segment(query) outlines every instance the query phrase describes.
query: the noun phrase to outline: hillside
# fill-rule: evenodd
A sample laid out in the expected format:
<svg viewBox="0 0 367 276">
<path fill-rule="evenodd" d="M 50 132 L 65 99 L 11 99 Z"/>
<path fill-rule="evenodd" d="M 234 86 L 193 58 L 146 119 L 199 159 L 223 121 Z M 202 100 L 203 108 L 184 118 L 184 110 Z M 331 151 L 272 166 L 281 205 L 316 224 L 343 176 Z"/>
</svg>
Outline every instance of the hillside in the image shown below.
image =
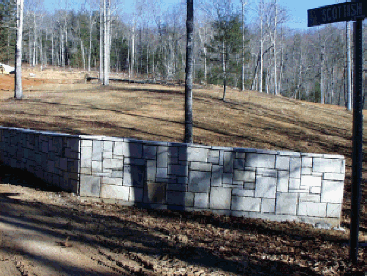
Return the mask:
<svg viewBox="0 0 367 276">
<path fill-rule="evenodd" d="M 138 139 L 181 142 L 183 138 L 184 126 L 184 87 L 178 86 L 124 84 L 112 83 L 108 88 L 97 84 L 82 84 L 81 74 L 75 74 L 69 80 L 65 73 L 54 72 L 51 79 L 36 79 L 26 80 L 23 101 L 15 101 L 9 86 L 1 87 L 7 81 L 11 81 L 12 76 L 0 76 L 0 121 L 0 125 L 47 130 L 77 134 L 88 134 L 127 137 L 133 137 Z M 228 90 L 227 102 L 221 101 L 222 93 L 221 87 L 203 87 L 194 90 L 194 142 L 199 144 L 238 147 L 273 149 L 317 153 L 332 153 L 345 155 L 347 159 L 346 178 L 343 212 L 343 224 L 348 224 L 350 209 L 350 195 L 352 140 L 352 114 L 341 107 L 311 103 L 250 91 Z M 364 201 L 367 191 L 366 185 L 367 169 L 363 170 L 362 229 L 366 230 L 367 220 Z M 364 157 L 364 169 L 367 161 L 367 157 Z"/>
</svg>

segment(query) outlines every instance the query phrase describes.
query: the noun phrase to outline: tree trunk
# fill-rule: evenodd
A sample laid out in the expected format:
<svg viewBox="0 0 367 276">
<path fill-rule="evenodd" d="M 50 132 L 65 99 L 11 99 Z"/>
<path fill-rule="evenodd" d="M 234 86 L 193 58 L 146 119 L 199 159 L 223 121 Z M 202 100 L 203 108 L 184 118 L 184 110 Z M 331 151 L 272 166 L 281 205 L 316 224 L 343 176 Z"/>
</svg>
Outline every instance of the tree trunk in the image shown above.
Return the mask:
<svg viewBox="0 0 367 276">
<path fill-rule="evenodd" d="M 103 4 L 100 4 L 100 22 L 99 26 L 100 32 L 99 51 L 100 52 L 99 55 L 99 79 L 100 83 L 103 83 L 104 77 L 104 69 L 103 65 L 104 63 L 104 35 L 103 31 L 104 27 L 104 18 L 103 14 L 104 10 L 103 8 Z M 105 1 L 106 0 L 102 0 L 104 4 Z"/>
<path fill-rule="evenodd" d="M 261 0 L 260 7 L 260 45 L 260 76 L 258 82 L 259 80 L 259 92 L 263 92 L 263 41 L 264 43 L 263 36 L 263 0 Z"/>
<path fill-rule="evenodd" d="M 92 71 L 91 70 L 91 58 L 92 42 L 92 35 L 93 27 L 92 16 L 92 12 L 90 15 L 90 20 L 89 37 L 89 43 L 88 60 L 88 72 Z"/>
<path fill-rule="evenodd" d="M 186 72 L 185 81 L 185 132 L 184 143 L 193 143 L 193 111 L 192 106 L 193 102 L 192 99 L 193 77 L 193 54 L 194 50 L 193 46 L 194 40 L 193 42 L 194 26 L 194 17 L 193 0 L 187 0 L 187 15 L 186 28 L 187 32 L 186 53 L 186 67 L 185 74 Z"/>
<path fill-rule="evenodd" d="M 278 95 L 277 86 L 277 61 L 276 44 L 277 26 L 277 21 L 278 11 L 277 4 L 277 0 L 275 0 L 275 12 L 274 29 L 274 94 L 277 95 Z"/>
<path fill-rule="evenodd" d="M 242 72 L 241 76 L 242 84 L 241 91 L 244 91 L 245 73 L 245 32 L 244 15 L 244 8 L 247 3 L 247 1 L 242 0 Z"/>
<path fill-rule="evenodd" d="M 55 65 L 54 58 L 54 38 L 52 30 L 51 33 L 51 45 L 52 43 L 51 48 L 51 61 L 53 67 Z"/>
<path fill-rule="evenodd" d="M 222 51 L 223 49 L 222 58 L 222 63 L 223 79 L 223 99 L 221 100 L 225 101 L 226 91 L 226 82 L 227 78 L 226 65 L 226 50 L 224 40 L 223 42 L 223 46 Z"/>
<path fill-rule="evenodd" d="M 22 44 L 23 22 L 23 12 L 24 0 L 17 0 L 17 22 L 16 39 L 15 60 L 15 91 L 14 98 L 17 99 L 22 99 L 23 95 L 22 86 L 22 67 L 21 69 L 22 61 Z"/>
</svg>

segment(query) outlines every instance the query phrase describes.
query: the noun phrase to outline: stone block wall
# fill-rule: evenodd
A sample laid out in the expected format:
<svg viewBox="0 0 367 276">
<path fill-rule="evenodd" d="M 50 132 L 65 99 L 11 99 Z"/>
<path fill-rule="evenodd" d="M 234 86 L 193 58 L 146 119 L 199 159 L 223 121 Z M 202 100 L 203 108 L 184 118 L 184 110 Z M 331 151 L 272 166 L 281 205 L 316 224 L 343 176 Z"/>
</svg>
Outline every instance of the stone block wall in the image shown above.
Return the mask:
<svg viewBox="0 0 367 276">
<path fill-rule="evenodd" d="M 293 220 L 311 223 L 326 222 L 332 225 L 339 225 L 344 186 L 345 164 L 344 157 L 339 155 L 315 154 L 239 148 L 218 147 L 165 142 L 145 141 L 123 138 L 81 135 L 77 136 L 12 128 L 0 128 L 0 161 L 13 167 L 25 169 L 48 182 L 86 198 L 92 198 L 113 203 L 137 205 L 148 208 L 159 208 L 181 210 L 207 210 L 221 214 L 278 220 Z"/>
</svg>

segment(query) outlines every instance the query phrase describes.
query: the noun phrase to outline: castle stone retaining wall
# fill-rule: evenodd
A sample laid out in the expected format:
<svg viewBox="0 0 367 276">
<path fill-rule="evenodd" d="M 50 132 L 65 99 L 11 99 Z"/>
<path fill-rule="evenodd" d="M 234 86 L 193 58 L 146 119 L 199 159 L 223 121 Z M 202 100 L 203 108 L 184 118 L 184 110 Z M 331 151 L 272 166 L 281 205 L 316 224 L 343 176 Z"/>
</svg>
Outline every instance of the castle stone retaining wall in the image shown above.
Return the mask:
<svg viewBox="0 0 367 276">
<path fill-rule="evenodd" d="M 339 155 L 300 153 L 253 149 L 207 146 L 191 144 L 148 141 L 101 136 L 73 135 L 14 128 L 0 127 L 0 161 L 9 166 L 26 170 L 47 182 L 68 191 L 73 192 L 84 198 L 127 205 L 136 205 L 148 208 L 183 210 L 207 210 L 221 214 L 278 220 L 295 220 L 309 223 L 326 222 L 334 226 L 339 225 L 343 195 L 345 171 L 345 158 Z"/>
</svg>

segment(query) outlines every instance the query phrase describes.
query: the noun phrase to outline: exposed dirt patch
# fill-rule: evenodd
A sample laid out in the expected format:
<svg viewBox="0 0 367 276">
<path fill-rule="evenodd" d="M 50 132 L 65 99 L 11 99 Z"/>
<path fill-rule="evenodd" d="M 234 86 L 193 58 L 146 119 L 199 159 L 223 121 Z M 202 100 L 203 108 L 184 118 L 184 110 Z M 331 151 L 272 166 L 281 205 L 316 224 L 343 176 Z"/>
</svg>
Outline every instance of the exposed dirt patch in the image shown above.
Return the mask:
<svg viewBox="0 0 367 276">
<path fill-rule="evenodd" d="M 31 87 L 25 87 L 23 101 L 13 100 L 13 91 L 0 91 L 0 125 L 47 130 L 58 132 L 126 137 L 149 140 L 182 142 L 184 133 L 184 88 L 177 86 L 147 85 L 111 83 L 110 87 L 104 87 L 98 84 L 82 84 L 83 78 L 68 84 L 62 84 L 63 81 Z M 315 104 L 249 91 L 242 92 L 228 89 L 227 102 L 221 101 L 222 89 L 218 87 L 194 89 L 194 142 L 199 144 L 238 147 L 273 149 L 307 152 L 342 154 L 346 156 L 346 176 L 343 207 L 342 226 L 348 228 L 350 219 L 350 205 L 352 153 L 352 114 L 341 107 Z M 365 199 L 367 194 L 367 154 L 363 159 L 362 207 L 361 211 L 361 229 L 364 234 L 367 227 L 367 220 Z M 44 82 L 63 79 L 67 82 L 67 77 L 51 71 L 53 78 Z M 185 232 L 172 232 L 167 236 L 179 235 L 189 235 Z M 148 211 L 142 211 L 139 220 L 144 221 Z M 320 273 L 311 269 L 310 264 L 306 264 L 309 273 Z M 198 248 L 204 248 L 210 242 L 201 242 Z M 153 222 L 160 227 L 166 220 Z M 237 244 L 238 240 L 233 244 L 229 238 L 227 247 Z M 179 249 L 195 253 L 198 249 Z M 315 248 L 328 245 L 314 243 Z M 183 236 L 179 236 L 178 241 L 187 239 Z M 257 259 L 272 266 L 260 257 Z M 346 256 L 346 247 L 341 255 Z M 150 249 L 143 254 L 150 255 Z M 155 271 L 156 275 L 164 273 Z M 137 260 L 141 257 L 130 257 Z M 168 256 L 169 261 L 175 259 Z M 260 240 L 255 240 L 253 246 Z M 294 240 L 285 244 L 292 244 Z M 217 265 L 223 269 L 222 265 Z"/>
<path fill-rule="evenodd" d="M 0 268 L 5 265 L 20 275 L 158 275 L 324 275 L 363 275 L 367 268 L 366 257 L 366 247 L 360 249 L 359 255 L 360 261 L 356 267 L 348 263 L 348 232 L 315 229 L 305 224 L 264 222 L 260 220 L 220 216 L 196 212 L 195 213 L 146 210 L 99 203 L 83 203 L 74 195 L 62 192 L 50 191 L 45 184 L 22 172 L 0 165 Z M 16 274 L 4 274 L 0 270 L 0 275 L 18 275 Z"/>
<path fill-rule="evenodd" d="M 2 91 L 14 91 L 14 75 L 6 75 L 0 74 L 0 94 L 1 92 Z M 49 80 L 41 79 L 26 78 L 22 78 L 23 89 L 31 89 L 35 86 L 38 86 L 50 82 Z"/>
</svg>

